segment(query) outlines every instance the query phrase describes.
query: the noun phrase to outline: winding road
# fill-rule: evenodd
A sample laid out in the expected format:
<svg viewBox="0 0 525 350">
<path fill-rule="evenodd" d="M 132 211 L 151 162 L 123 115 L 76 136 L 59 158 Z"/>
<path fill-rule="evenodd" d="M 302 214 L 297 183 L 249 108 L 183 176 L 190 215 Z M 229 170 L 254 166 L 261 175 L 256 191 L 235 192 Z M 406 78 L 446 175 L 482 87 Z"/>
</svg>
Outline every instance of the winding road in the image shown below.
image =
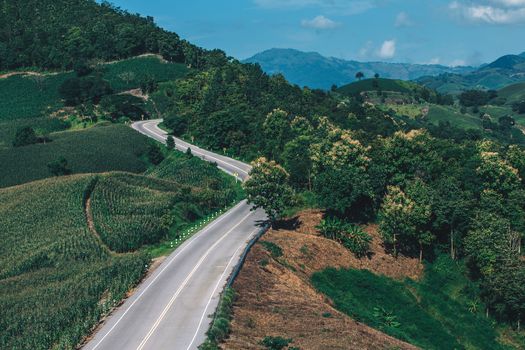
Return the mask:
<svg viewBox="0 0 525 350">
<path fill-rule="evenodd" d="M 205 334 L 211 321 L 210 317 L 216 309 L 220 294 L 248 242 L 260 229 L 259 224 L 267 218 L 262 210 L 251 211 L 251 206 L 243 201 L 218 218 L 179 247 L 148 277 L 143 281 L 131 297 L 110 315 L 88 343 L 82 348 L 86 350 L 185 350 L 196 349 L 205 339 Z M 176 148 L 184 152 L 189 146 L 193 154 L 207 161 L 215 163 L 222 170 L 243 180 L 247 178 L 251 167 L 245 163 L 220 155 L 215 154 L 175 138 Z M 139 132 L 160 142 L 166 142 L 167 134 L 157 126 L 161 120 L 135 122 L 132 127 Z"/>
</svg>

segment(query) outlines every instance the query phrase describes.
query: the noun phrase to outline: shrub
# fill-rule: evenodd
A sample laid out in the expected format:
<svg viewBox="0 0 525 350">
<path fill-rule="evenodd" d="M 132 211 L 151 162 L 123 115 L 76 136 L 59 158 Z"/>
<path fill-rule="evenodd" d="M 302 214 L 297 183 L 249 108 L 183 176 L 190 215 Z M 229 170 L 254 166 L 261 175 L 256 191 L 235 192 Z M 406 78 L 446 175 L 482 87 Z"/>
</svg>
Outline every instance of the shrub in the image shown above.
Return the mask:
<svg viewBox="0 0 525 350">
<path fill-rule="evenodd" d="M 235 292 L 232 288 L 227 288 L 222 295 L 210 328 L 207 333 L 207 339 L 199 348 L 199 350 L 212 350 L 219 349 L 218 344 L 225 340 L 230 331 L 230 323 L 232 316 L 232 307 L 236 297 Z"/>
<path fill-rule="evenodd" d="M 68 166 L 68 161 L 63 157 L 59 157 L 58 159 L 48 164 L 48 168 L 50 172 L 53 176 L 61 176 L 68 175 L 72 173 L 72 171 Z"/>
<path fill-rule="evenodd" d="M 346 222 L 337 218 L 330 217 L 322 220 L 320 224 L 317 228 L 324 237 L 336 241 L 354 253 L 357 257 L 361 257 L 367 254 L 369 250 L 369 246 L 372 238 L 358 226 Z"/>
<path fill-rule="evenodd" d="M 151 143 L 150 145 L 147 153 L 148 159 L 151 163 L 155 165 L 159 165 L 164 159 L 165 158 L 159 146 L 155 143 Z"/>
<path fill-rule="evenodd" d="M 272 258 L 276 259 L 282 256 L 283 256 L 283 252 L 281 247 L 280 247 L 276 244 L 272 242 L 266 241 L 260 241 L 261 245 L 263 245 L 265 249 L 269 252 L 272 257 Z"/>
<path fill-rule="evenodd" d="M 270 350 L 281 350 L 288 346 L 289 344 L 293 342 L 293 339 L 288 339 L 278 336 L 279 337 L 267 336 L 259 343 L 262 345 L 267 349 Z"/>
<path fill-rule="evenodd" d="M 32 127 L 24 127 L 17 130 L 13 144 L 14 147 L 19 147 L 38 143 L 39 139 L 36 134 L 35 131 Z"/>
<path fill-rule="evenodd" d="M 171 136 L 168 136 L 167 140 L 167 144 L 166 144 L 168 149 L 171 150 L 175 149 L 176 143 L 175 145 L 175 141 L 173 137 L 173 136 L 169 135 Z"/>
</svg>

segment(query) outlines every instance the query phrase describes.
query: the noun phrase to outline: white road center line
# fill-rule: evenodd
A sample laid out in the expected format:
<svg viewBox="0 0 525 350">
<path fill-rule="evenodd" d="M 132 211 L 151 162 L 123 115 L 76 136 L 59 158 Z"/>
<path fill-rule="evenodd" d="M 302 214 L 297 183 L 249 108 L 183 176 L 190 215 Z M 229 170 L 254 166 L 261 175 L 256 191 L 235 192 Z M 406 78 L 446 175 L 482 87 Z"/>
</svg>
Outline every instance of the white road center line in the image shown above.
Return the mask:
<svg viewBox="0 0 525 350">
<path fill-rule="evenodd" d="M 207 311 L 212 300 L 219 287 L 221 282 L 224 278 L 226 273 L 227 272 L 229 267 L 232 263 L 235 258 L 236 258 L 239 251 L 242 247 L 246 246 L 246 242 L 243 242 L 237 249 L 233 255 L 218 281 L 209 299 L 202 315 L 198 326 L 192 339 L 187 349 L 188 350 L 190 350 L 192 346 L 195 341 L 202 324 L 207 313 Z M 256 231 L 257 233 L 257 228 L 256 230 L 252 231 L 249 236 L 250 238 Z"/>
<path fill-rule="evenodd" d="M 147 342 L 153 334 L 158 327 L 173 304 L 179 295 L 188 283 L 191 278 L 202 264 L 207 257 L 217 246 L 224 239 L 234 230 L 244 222 L 247 218 L 253 214 L 252 211 L 244 217 L 233 227 L 229 230 L 207 250 L 205 254 L 201 258 L 187 277 L 175 293 L 169 302 L 164 309 L 161 314 L 145 337 L 137 348 L 137 350 L 142 350 Z"/>
<path fill-rule="evenodd" d="M 146 292 L 156 281 L 162 274 L 182 252 L 186 250 L 191 244 L 203 234 L 231 215 L 239 207 L 245 202 L 243 201 L 238 204 L 227 213 L 202 230 L 189 241 L 186 244 L 165 266 L 155 277 L 126 310 L 120 318 L 116 322 L 111 328 L 93 348 L 92 350 L 95 350 L 116 327 L 133 307 L 137 301 L 141 299 Z"/>
</svg>

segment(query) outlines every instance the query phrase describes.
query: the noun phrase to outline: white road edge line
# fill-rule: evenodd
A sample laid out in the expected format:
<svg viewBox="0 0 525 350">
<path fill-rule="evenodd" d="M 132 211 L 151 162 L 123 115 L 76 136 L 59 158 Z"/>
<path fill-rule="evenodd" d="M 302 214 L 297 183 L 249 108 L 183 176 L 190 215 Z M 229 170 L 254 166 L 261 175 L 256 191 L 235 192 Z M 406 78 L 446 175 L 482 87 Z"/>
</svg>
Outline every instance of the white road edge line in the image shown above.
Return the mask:
<svg viewBox="0 0 525 350">
<path fill-rule="evenodd" d="M 104 340 L 110 334 L 126 315 L 130 309 L 132 309 L 135 304 L 146 292 L 156 281 L 162 274 L 182 252 L 186 250 L 193 242 L 217 224 L 222 221 L 227 217 L 228 217 L 245 202 L 242 201 L 225 214 L 211 224 L 207 226 L 196 235 L 189 241 L 187 241 L 186 245 L 175 255 L 171 259 L 165 266 L 155 277 L 126 310 L 123 314 L 111 328 L 102 338 L 92 349 L 93 350 L 97 349 Z"/>
<path fill-rule="evenodd" d="M 218 281 L 208 301 L 204 311 L 200 319 L 200 321 L 193 337 L 188 347 L 187 346 L 187 350 L 190 350 L 192 345 L 195 341 L 199 331 L 201 327 L 205 317 L 208 311 L 207 311 L 216 292 L 220 285 L 220 284 L 233 261 L 237 256 L 238 252 L 242 247 L 246 245 L 246 242 L 243 242 L 237 249 L 230 260 L 221 276 Z M 253 231 L 249 234 L 250 238 L 256 231 L 257 233 L 257 229 Z"/>
<path fill-rule="evenodd" d="M 233 227 L 229 230 L 207 250 L 205 254 L 201 258 L 187 277 L 175 293 L 170 301 L 166 306 L 159 317 L 154 324 L 146 336 L 136 349 L 138 350 L 142 350 L 147 342 L 151 337 L 160 324 L 171 307 L 179 295 L 188 283 L 191 278 L 202 264 L 207 257 L 217 246 L 224 239 L 234 230 L 244 222 L 247 218 L 253 214 L 253 212 L 250 212 L 244 217 Z"/>
<path fill-rule="evenodd" d="M 195 153 L 208 158 L 216 160 L 218 162 L 226 164 L 238 170 L 247 175 L 248 175 L 248 172 L 232 164 L 230 164 L 223 160 L 218 159 L 211 155 L 207 154 L 203 152 L 198 148 L 197 149 L 193 148 L 192 151 Z M 160 134 L 156 131 L 151 129 L 147 127 L 155 122 L 146 122 L 141 125 L 145 126 L 143 127 L 152 133 L 160 137 L 165 141 L 164 134 Z M 157 127 L 157 129 L 158 129 L 162 131 L 161 129 Z M 192 147 L 188 147 L 186 148 L 190 148 Z"/>
</svg>

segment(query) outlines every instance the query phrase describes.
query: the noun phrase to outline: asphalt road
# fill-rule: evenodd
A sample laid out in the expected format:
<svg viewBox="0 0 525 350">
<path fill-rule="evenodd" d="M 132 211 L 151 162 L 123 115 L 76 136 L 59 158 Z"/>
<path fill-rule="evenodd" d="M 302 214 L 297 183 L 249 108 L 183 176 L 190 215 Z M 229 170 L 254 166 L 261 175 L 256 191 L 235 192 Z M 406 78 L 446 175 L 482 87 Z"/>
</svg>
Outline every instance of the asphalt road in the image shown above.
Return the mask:
<svg viewBox="0 0 525 350">
<path fill-rule="evenodd" d="M 129 298 L 109 317 L 83 349 L 88 350 L 117 350 L 121 349 L 130 350 L 183 350 L 196 349 L 205 339 L 205 335 L 211 320 L 210 316 L 215 311 L 222 291 L 227 280 L 249 240 L 260 230 L 259 224 L 267 217 L 262 210 L 250 211 L 251 207 L 244 201 L 214 221 L 174 251 L 148 278 L 144 280 L 133 295 Z M 181 140 L 175 139 L 176 147 L 183 152 L 189 146 L 192 150 L 193 154 L 211 162 L 215 162 L 221 169 L 242 179 L 246 178 L 250 169 L 249 165 L 193 146 Z M 161 142 L 165 142 L 166 133 L 157 127 L 160 120 L 139 122 L 132 125 L 134 129 Z"/>
</svg>

